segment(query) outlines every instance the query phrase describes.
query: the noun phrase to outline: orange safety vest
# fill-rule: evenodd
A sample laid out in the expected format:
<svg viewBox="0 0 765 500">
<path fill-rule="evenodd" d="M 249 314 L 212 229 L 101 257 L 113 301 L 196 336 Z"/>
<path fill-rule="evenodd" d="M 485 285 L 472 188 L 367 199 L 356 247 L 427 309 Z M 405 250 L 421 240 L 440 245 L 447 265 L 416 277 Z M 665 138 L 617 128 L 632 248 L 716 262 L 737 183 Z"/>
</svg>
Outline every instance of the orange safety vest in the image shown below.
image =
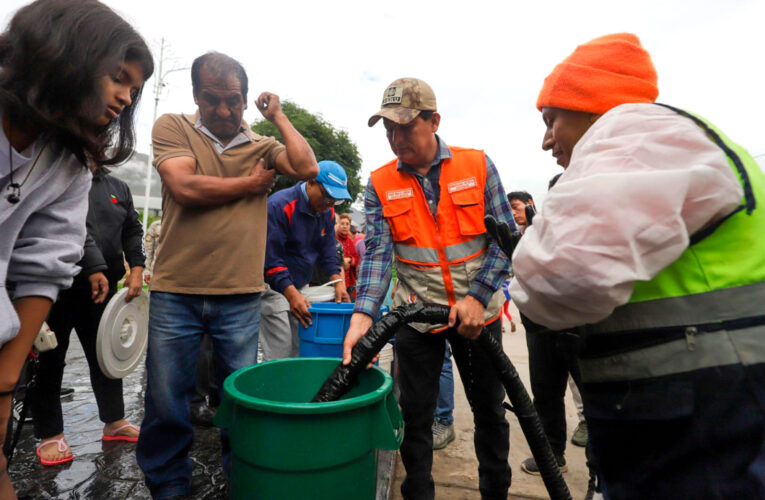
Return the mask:
<svg viewBox="0 0 765 500">
<path fill-rule="evenodd" d="M 449 146 L 453 157 L 442 160 L 440 178 L 440 200 L 434 220 L 420 184 L 415 176 L 397 169 L 397 159 L 372 172 L 371 181 L 382 207 L 383 213 L 391 229 L 398 281 L 393 305 L 420 300 L 451 305 L 467 295 L 471 283 L 484 263 L 488 243 L 484 221 L 484 192 L 487 172 L 486 159 L 483 151 Z M 498 289 L 485 312 L 486 324 L 499 317 L 502 293 Z M 411 325 L 422 331 L 443 329 L 437 326 Z"/>
</svg>

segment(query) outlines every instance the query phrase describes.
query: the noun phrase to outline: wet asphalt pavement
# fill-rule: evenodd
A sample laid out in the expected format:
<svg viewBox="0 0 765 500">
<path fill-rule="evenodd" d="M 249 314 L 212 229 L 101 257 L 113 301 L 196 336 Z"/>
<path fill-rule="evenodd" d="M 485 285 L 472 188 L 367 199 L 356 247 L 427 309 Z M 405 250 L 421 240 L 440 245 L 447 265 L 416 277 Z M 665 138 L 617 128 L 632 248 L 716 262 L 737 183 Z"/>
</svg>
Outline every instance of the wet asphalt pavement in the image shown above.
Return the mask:
<svg viewBox="0 0 765 500">
<path fill-rule="evenodd" d="M 68 353 L 63 385 L 75 388 L 75 393 L 62 401 L 66 437 L 75 455 L 74 461 L 58 466 L 42 467 L 34 451 L 38 440 L 34 438 L 31 421 L 26 422 L 10 468 L 10 475 L 20 499 L 91 499 L 106 500 L 151 499 L 150 494 L 143 481 L 143 475 L 135 459 L 135 443 L 110 443 L 101 441 L 103 424 L 98 417 L 98 411 L 90 384 L 87 363 L 76 335 L 72 335 Z M 214 428 L 195 427 L 195 437 L 191 452 L 194 465 L 191 499 L 227 499 L 227 487 L 220 461 L 219 431 Z M 143 362 L 138 369 L 123 380 L 123 388 L 126 420 L 139 426 L 143 418 L 143 396 L 145 384 L 145 370 Z"/>
</svg>

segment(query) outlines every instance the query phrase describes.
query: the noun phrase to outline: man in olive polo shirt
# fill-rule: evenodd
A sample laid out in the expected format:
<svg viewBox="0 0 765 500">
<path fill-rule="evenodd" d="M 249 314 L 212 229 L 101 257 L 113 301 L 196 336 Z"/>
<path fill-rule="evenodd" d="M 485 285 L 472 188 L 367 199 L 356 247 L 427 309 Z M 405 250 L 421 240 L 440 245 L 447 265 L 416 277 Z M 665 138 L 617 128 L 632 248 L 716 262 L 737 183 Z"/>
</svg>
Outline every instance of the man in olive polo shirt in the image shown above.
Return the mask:
<svg viewBox="0 0 765 500">
<path fill-rule="evenodd" d="M 265 288 L 263 273 L 267 223 L 266 214 L 267 196 L 275 181 L 275 171 L 299 180 L 314 178 L 319 170 L 311 148 L 282 112 L 278 96 L 265 92 L 254 102 L 263 116 L 277 127 L 285 144 L 252 133 L 242 119 L 248 88 L 247 76 L 241 64 L 226 55 L 210 52 L 196 59 L 191 67 L 193 93 L 198 109 L 197 115 L 165 114 L 155 123 L 153 133 L 154 162 L 163 183 L 163 228 L 151 283 L 145 415 L 137 448 L 137 458 L 154 499 L 189 494 L 193 464 L 187 454 L 194 438 L 188 407 L 195 386 L 196 368 L 202 333 L 209 333 L 213 343 L 220 386 L 226 376 L 237 369 L 257 363 L 257 354 L 261 293 Z M 230 460 L 227 434 L 222 432 L 224 469 L 228 470 Z"/>
</svg>

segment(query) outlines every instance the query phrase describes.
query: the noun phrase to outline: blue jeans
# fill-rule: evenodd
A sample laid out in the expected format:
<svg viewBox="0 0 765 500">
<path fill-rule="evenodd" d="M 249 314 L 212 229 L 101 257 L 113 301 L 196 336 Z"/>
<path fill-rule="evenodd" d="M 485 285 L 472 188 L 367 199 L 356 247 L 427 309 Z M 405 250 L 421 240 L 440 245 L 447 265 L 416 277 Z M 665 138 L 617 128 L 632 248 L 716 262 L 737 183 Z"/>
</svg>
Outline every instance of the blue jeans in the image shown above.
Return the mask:
<svg viewBox="0 0 765 500">
<path fill-rule="evenodd" d="M 434 416 L 437 421 L 444 425 L 452 425 L 454 421 L 453 415 L 454 407 L 454 390 L 453 367 L 451 356 L 451 349 L 447 340 L 445 349 L 444 360 L 441 371 L 439 381 L 439 390 L 436 410 Z"/>
<path fill-rule="evenodd" d="M 191 485 L 192 463 L 188 455 L 193 439 L 193 430 L 190 420 L 190 404 L 194 391 L 202 333 L 209 334 L 213 344 L 218 387 L 222 388 L 222 381 L 233 371 L 256 363 L 260 317 L 260 294 L 220 295 L 195 295 L 159 292 L 153 292 L 150 297 L 149 340 L 147 359 L 147 388 L 145 396 L 145 414 L 136 451 L 138 463 L 145 475 L 146 483 L 155 499 L 188 493 Z M 222 431 L 223 457 L 224 469 L 230 464 L 230 451 L 227 434 Z"/>
</svg>

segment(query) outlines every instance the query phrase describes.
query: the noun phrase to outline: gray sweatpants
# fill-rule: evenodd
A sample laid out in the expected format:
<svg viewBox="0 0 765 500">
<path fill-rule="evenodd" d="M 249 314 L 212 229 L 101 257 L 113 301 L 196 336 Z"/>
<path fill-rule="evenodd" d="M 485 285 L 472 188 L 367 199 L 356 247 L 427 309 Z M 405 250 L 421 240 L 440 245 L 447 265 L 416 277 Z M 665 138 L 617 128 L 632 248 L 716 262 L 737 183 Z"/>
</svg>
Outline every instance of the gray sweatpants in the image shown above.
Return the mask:
<svg viewBox="0 0 765 500">
<path fill-rule="evenodd" d="M 261 318 L 259 338 L 260 346 L 263 352 L 263 361 L 266 361 L 291 357 L 297 357 L 299 353 L 298 327 L 299 323 L 296 317 L 289 312 L 289 303 L 284 295 L 269 288 L 262 294 L 261 309 Z"/>
</svg>

